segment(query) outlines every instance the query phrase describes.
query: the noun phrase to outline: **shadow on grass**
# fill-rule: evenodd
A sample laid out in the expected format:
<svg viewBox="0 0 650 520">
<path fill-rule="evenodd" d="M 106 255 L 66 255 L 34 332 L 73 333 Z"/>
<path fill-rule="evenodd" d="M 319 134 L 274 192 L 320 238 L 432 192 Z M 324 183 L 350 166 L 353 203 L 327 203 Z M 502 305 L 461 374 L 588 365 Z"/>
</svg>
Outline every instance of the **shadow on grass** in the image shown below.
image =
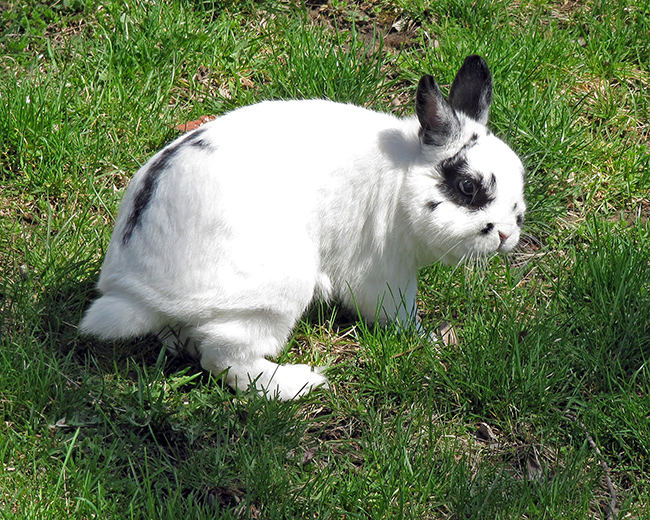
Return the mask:
<svg viewBox="0 0 650 520">
<path fill-rule="evenodd" d="M 57 276 L 40 292 L 30 324 L 34 343 L 41 348 L 52 348 L 54 354 L 44 358 L 52 382 L 45 385 L 47 408 L 44 415 L 49 423 L 50 433 L 61 438 L 60 450 L 54 450 L 51 457 L 65 460 L 68 455 L 70 435 L 74 434 L 81 451 L 74 461 L 80 474 L 103 475 L 105 491 L 126 501 L 141 501 L 140 507 L 153 504 L 186 515 L 214 515 L 215 511 L 236 517 L 257 512 L 264 496 L 287 494 L 277 486 L 284 479 L 271 476 L 283 466 L 266 468 L 267 478 L 260 478 L 257 468 L 249 468 L 248 459 L 259 460 L 258 465 L 272 465 L 277 455 L 295 450 L 307 427 L 297 405 L 237 394 L 200 367 L 197 361 L 181 356 L 168 356 L 155 336 L 147 336 L 130 341 L 106 342 L 79 336 L 78 325 L 84 310 L 97 295 L 95 288 L 96 271 L 80 281 Z"/>
<path fill-rule="evenodd" d="M 137 377 L 137 373 L 132 366 L 155 367 L 159 361 L 162 345 L 154 334 L 144 336 L 128 340 L 104 341 L 91 336 L 83 336 L 79 334 L 78 326 L 84 312 L 99 294 L 95 287 L 98 272 L 94 272 L 84 280 L 60 280 L 46 286 L 39 299 L 38 329 L 44 343 L 49 343 L 61 356 L 69 359 L 80 366 L 88 367 L 93 366 L 98 372 L 106 374 L 126 370 L 131 377 Z M 186 356 L 170 356 L 166 357 L 164 367 L 166 372 L 173 373 L 190 367 L 198 372 L 202 370 L 198 362 Z"/>
</svg>

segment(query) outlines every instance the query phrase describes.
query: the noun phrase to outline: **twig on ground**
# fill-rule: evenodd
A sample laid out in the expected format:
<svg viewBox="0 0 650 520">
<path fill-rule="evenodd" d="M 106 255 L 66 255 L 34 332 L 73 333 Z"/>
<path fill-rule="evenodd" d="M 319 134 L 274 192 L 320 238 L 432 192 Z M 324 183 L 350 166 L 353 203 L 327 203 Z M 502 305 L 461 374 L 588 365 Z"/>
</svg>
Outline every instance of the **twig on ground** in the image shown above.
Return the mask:
<svg viewBox="0 0 650 520">
<path fill-rule="evenodd" d="M 565 413 L 566 417 L 580 426 L 585 434 L 589 446 L 595 451 L 600 465 L 603 469 L 605 483 L 610 497 L 610 501 L 608 507 L 606 507 L 606 516 L 607 520 L 617 520 L 619 510 L 617 506 L 617 494 L 610 476 L 611 472 L 602 454 L 602 453 L 582 421 L 577 418 L 578 417 L 571 413 Z"/>
</svg>

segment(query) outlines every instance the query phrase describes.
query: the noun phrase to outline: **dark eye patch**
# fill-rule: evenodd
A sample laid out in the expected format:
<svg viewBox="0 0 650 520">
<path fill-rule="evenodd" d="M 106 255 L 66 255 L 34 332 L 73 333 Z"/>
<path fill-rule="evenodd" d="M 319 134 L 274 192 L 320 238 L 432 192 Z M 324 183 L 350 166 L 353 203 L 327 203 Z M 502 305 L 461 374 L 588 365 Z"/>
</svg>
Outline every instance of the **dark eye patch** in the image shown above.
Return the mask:
<svg viewBox="0 0 650 520">
<path fill-rule="evenodd" d="M 442 174 L 443 178 L 439 186 L 447 199 L 458 205 L 466 207 L 470 209 L 477 210 L 482 208 L 494 200 L 493 194 L 496 183 L 496 178 L 493 173 L 488 181 L 487 181 L 480 175 L 471 170 L 463 153 L 458 153 L 452 157 L 443 161 L 439 167 Z"/>
</svg>

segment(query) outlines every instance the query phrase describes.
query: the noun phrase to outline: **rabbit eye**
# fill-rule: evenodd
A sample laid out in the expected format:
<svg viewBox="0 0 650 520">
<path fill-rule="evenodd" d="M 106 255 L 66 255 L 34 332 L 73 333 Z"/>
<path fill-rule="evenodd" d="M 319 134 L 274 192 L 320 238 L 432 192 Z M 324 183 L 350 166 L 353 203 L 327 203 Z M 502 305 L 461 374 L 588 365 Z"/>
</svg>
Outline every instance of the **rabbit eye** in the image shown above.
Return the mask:
<svg viewBox="0 0 650 520">
<path fill-rule="evenodd" d="M 477 190 L 475 183 L 471 180 L 467 179 L 461 179 L 458 183 L 458 188 L 461 193 L 465 196 L 470 198 L 474 196 Z"/>
<path fill-rule="evenodd" d="M 482 209 L 495 199 L 496 183 L 496 176 L 483 173 L 471 168 L 463 154 L 459 154 L 441 162 L 439 168 L 442 175 L 440 186 L 442 193 L 449 201 L 473 211 Z"/>
</svg>

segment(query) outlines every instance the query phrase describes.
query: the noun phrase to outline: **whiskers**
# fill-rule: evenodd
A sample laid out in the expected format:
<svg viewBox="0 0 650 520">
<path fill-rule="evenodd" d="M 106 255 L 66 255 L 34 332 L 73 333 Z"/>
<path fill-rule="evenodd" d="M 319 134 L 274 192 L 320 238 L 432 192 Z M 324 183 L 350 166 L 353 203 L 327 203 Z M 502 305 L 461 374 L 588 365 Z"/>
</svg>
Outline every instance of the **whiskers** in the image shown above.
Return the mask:
<svg viewBox="0 0 650 520">
<path fill-rule="evenodd" d="M 459 254 L 459 250 L 462 246 L 463 240 L 459 239 L 453 244 L 449 246 L 444 254 L 440 257 L 440 261 L 454 266 L 454 271 L 464 268 L 474 271 L 485 271 L 492 264 L 495 256 L 512 268 L 522 268 L 539 257 L 546 254 L 545 248 L 540 240 L 534 235 L 528 232 L 522 233 L 518 243 L 512 250 L 507 252 L 495 251 L 488 252 L 470 251 Z"/>
<path fill-rule="evenodd" d="M 458 263 L 463 263 L 465 254 L 460 257 L 460 261 L 458 261 L 458 256 L 456 250 L 462 242 L 462 240 L 458 240 L 455 244 L 447 248 L 446 252 L 440 256 L 439 261 L 446 264 L 450 264 L 454 265 Z"/>
<path fill-rule="evenodd" d="M 441 262 L 453 265 L 457 268 L 462 265 L 474 266 L 484 268 L 489 264 L 489 259 L 496 256 L 497 252 L 492 252 L 484 253 L 476 251 L 467 251 L 459 255 L 459 250 L 461 246 L 468 239 L 459 238 L 455 243 L 449 246 L 444 254 L 439 259 Z"/>
<path fill-rule="evenodd" d="M 447 264 L 452 265 L 454 273 L 462 269 L 477 270 L 483 270 L 488 267 L 491 258 L 497 254 L 495 253 L 484 254 L 474 251 L 469 251 L 459 255 L 458 251 L 459 247 L 464 241 L 460 238 L 456 243 L 448 248 L 445 254 L 441 256 L 440 261 Z"/>
<path fill-rule="evenodd" d="M 490 264 L 492 258 L 499 255 L 496 253 L 491 253 L 487 255 L 483 254 L 478 254 L 474 253 L 466 256 L 465 262 L 468 266 L 475 270 L 483 270 L 487 269 Z"/>
<path fill-rule="evenodd" d="M 483 271 L 491 265 L 496 256 L 513 268 L 521 268 L 538 258 L 546 254 L 546 249 L 539 238 L 531 232 L 522 232 L 517 244 L 511 251 L 488 251 L 472 250 L 472 247 L 467 245 L 467 238 L 456 238 L 454 242 L 447 242 L 445 251 L 438 259 L 443 263 L 455 266 L 453 270 L 457 270 L 462 266 L 471 270 Z"/>
<path fill-rule="evenodd" d="M 519 268 L 524 266 L 536 259 L 546 254 L 546 249 L 538 237 L 530 233 L 522 233 L 519 241 L 517 245 L 507 256 L 511 266 Z"/>
</svg>

